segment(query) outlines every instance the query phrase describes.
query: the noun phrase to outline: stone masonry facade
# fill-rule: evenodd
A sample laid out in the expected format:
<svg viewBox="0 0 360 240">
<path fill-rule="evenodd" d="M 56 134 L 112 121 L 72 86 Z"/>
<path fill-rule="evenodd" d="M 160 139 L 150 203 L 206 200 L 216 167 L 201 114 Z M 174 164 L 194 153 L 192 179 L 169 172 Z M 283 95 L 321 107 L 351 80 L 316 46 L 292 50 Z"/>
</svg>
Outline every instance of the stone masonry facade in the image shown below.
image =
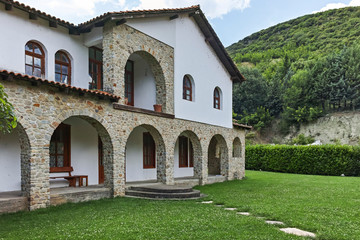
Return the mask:
<svg viewBox="0 0 360 240">
<path fill-rule="evenodd" d="M 210 148 L 210 152 L 217 152 L 220 163 L 220 174 L 224 176 L 229 180 L 243 178 L 245 173 L 245 130 L 240 128 L 226 128 L 197 122 L 165 117 L 150 113 L 115 109 L 113 105 L 124 104 L 124 70 L 126 62 L 131 54 L 136 53 L 146 59 L 153 71 L 156 83 L 156 103 L 163 105 L 163 113 L 174 114 L 174 75 L 173 48 L 124 24 L 117 26 L 111 22 L 105 25 L 104 30 L 103 48 L 104 52 L 104 86 L 114 89 L 114 94 L 121 97 L 118 103 L 113 103 L 107 98 L 101 98 L 93 94 L 85 93 L 80 95 L 75 91 L 65 91 L 58 87 L 43 84 L 37 85 L 23 80 L 1 81 L 5 88 L 9 100 L 14 106 L 18 122 L 19 141 L 21 146 L 21 165 L 22 191 L 29 201 L 29 210 L 47 207 L 50 203 L 49 162 L 49 150 L 50 140 L 55 130 L 62 122 L 71 117 L 78 117 L 90 123 L 97 131 L 103 143 L 103 156 L 105 168 L 105 186 L 111 189 L 111 196 L 123 196 L 125 192 L 125 149 L 128 138 L 134 129 L 139 126 L 146 128 L 155 140 L 156 148 L 157 176 L 158 181 L 170 185 L 174 184 L 174 155 L 176 141 L 180 135 L 188 136 L 194 148 L 194 176 L 200 179 L 200 184 L 206 184 L 208 177 L 209 142 L 215 137 L 217 143 L 216 150 Z"/>
</svg>

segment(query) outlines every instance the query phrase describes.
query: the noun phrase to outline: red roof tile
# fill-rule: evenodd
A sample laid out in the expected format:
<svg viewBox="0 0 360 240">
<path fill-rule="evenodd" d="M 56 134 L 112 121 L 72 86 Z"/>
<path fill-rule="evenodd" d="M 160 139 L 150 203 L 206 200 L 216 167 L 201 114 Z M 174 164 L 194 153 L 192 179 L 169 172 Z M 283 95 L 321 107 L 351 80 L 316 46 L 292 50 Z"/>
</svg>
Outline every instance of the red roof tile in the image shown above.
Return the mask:
<svg viewBox="0 0 360 240">
<path fill-rule="evenodd" d="M 77 87 L 53 81 L 51 81 L 44 79 L 32 76 L 26 75 L 20 74 L 22 73 L 17 73 L 5 70 L 0 70 L 0 75 L 5 76 L 14 77 L 12 78 L 28 81 L 41 83 L 39 84 L 45 84 L 53 86 L 60 88 L 67 89 L 75 91 L 82 93 L 87 93 L 93 95 L 104 97 L 106 97 L 112 100 L 116 101 L 120 99 L 120 97 L 103 91 L 97 90 L 91 90 Z"/>
</svg>

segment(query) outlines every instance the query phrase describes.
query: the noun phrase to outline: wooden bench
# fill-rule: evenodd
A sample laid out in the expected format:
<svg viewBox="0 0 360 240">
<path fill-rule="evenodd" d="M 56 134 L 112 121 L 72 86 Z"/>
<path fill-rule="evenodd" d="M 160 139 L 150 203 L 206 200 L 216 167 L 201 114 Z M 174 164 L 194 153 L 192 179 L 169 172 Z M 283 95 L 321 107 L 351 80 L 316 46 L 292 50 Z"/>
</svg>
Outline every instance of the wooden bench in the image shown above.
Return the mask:
<svg viewBox="0 0 360 240">
<path fill-rule="evenodd" d="M 86 175 L 71 175 L 71 172 L 73 172 L 73 167 L 50 167 L 50 173 L 68 173 L 68 175 L 66 176 L 53 176 L 49 178 L 51 179 L 55 179 L 62 178 L 66 179 L 69 183 L 69 187 L 76 187 L 76 180 L 80 181 L 79 182 L 79 187 L 83 186 L 83 181 L 85 178 L 86 182 L 86 186 L 88 186 L 88 176 Z"/>
</svg>

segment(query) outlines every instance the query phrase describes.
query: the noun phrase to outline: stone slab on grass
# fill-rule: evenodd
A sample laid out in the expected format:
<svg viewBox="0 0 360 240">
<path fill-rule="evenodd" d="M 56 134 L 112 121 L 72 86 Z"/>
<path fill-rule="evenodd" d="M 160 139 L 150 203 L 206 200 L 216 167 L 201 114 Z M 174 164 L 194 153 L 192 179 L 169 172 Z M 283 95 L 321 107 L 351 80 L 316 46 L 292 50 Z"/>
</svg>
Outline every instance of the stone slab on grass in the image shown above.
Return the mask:
<svg viewBox="0 0 360 240">
<path fill-rule="evenodd" d="M 250 213 L 248 212 L 237 212 L 237 214 L 245 216 L 250 216 Z"/>
<path fill-rule="evenodd" d="M 204 201 L 200 203 L 207 204 L 212 204 L 214 202 L 212 201 Z"/>
<path fill-rule="evenodd" d="M 311 237 L 315 237 L 317 236 L 313 233 L 306 231 L 295 228 L 281 228 L 280 230 L 284 232 L 289 234 L 293 234 L 298 236 Z"/>
<path fill-rule="evenodd" d="M 266 220 L 265 222 L 272 225 L 284 225 L 284 223 L 280 221 L 278 221 Z"/>
<path fill-rule="evenodd" d="M 235 208 L 224 208 L 224 210 L 233 211 L 238 210 Z"/>
</svg>

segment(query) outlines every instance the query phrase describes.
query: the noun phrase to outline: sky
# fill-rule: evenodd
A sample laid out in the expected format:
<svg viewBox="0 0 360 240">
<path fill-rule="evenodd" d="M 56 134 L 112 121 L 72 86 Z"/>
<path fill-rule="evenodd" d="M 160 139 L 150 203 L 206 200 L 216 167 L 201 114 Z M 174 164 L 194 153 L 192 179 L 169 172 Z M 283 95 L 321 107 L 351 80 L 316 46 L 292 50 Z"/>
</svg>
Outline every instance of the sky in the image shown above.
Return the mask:
<svg viewBox="0 0 360 240">
<path fill-rule="evenodd" d="M 202 10 L 215 30 L 223 44 L 226 47 L 256 32 L 285 21 L 309 14 L 330 9 L 351 6 L 360 6 L 360 0 L 18 0 L 25 4 L 64 20 L 77 24 L 87 21 L 106 12 L 142 9 L 156 9 L 186 7 L 199 4 Z"/>
</svg>

